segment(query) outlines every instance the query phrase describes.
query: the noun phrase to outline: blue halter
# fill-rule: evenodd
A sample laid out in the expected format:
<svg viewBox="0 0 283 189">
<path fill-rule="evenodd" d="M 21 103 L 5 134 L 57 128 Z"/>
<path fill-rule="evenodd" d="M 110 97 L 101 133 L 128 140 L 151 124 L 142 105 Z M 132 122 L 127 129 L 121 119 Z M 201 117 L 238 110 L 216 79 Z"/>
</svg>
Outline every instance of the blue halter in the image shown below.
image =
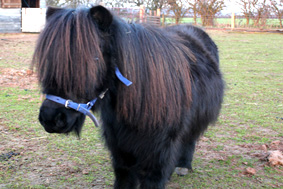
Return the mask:
<svg viewBox="0 0 283 189">
<path fill-rule="evenodd" d="M 60 97 L 48 94 L 46 95 L 46 99 L 50 100 L 59 104 L 61 104 L 65 106 L 67 108 L 73 109 L 84 114 L 85 115 L 89 116 L 94 123 L 97 128 L 99 125 L 99 124 L 96 118 L 90 111 L 90 110 L 93 106 L 97 100 L 97 98 L 94 99 L 85 104 L 77 103 L 70 100 L 67 100 Z M 119 70 L 117 66 L 115 69 L 115 73 L 118 78 L 121 82 L 127 86 L 129 86 L 133 83 L 132 82 L 123 76 Z M 107 90 L 100 95 L 98 96 L 102 99 L 107 91 Z"/>
</svg>

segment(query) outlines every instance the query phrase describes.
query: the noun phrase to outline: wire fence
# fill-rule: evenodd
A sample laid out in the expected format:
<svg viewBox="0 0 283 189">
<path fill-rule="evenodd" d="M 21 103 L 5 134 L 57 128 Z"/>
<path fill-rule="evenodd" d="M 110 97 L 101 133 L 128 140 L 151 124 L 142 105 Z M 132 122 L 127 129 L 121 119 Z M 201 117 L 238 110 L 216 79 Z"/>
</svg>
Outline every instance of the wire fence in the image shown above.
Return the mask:
<svg viewBox="0 0 283 189">
<path fill-rule="evenodd" d="M 280 25 L 280 20 L 276 16 L 254 17 L 248 19 L 241 15 L 234 15 L 234 17 L 232 13 L 224 16 L 208 17 L 202 19 L 199 15 L 195 18 L 192 16 L 187 16 L 180 19 L 179 24 L 191 24 L 204 27 L 211 28 L 229 28 L 238 29 L 236 28 L 243 29 L 276 29 L 283 30 L 282 25 L 283 17 Z M 165 26 L 172 25 L 176 24 L 176 18 L 172 15 L 167 15 L 158 13 L 158 11 L 150 11 L 146 10 L 142 7 L 140 8 L 110 8 L 117 16 L 121 17 L 127 21 L 130 22 L 145 23 L 154 25 L 159 26 Z M 203 20 L 206 19 L 206 21 Z"/>
<path fill-rule="evenodd" d="M 121 18 L 122 18 L 128 22 L 136 22 L 140 23 L 141 22 L 140 19 L 140 8 L 126 8 L 112 7 L 108 7 L 108 9 L 110 9 L 113 13 Z"/>
<path fill-rule="evenodd" d="M 233 20 L 232 15 L 231 13 L 231 16 L 219 16 L 211 18 L 206 18 L 213 21 L 208 25 L 204 25 L 201 17 L 198 17 L 194 19 L 193 17 L 185 17 L 181 18 L 179 24 L 190 24 L 207 27 L 216 28 L 236 28 L 257 29 L 283 29 L 280 24 L 280 20 L 278 18 L 270 16 L 271 17 L 250 18 L 248 21 L 244 16 L 238 15 L 237 14 Z M 173 16 L 163 16 L 161 23 L 165 26 L 170 25 L 176 24 L 175 19 Z"/>
<path fill-rule="evenodd" d="M 128 22 L 145 23 L 157 26 L 161 26 L 161 20 L 160 13 L 157 13 L 157 11 L 150 11 L 146 12 L 144 8 L 121 8 L 111 7 L 107 9 L 109 9 L 116 15 L 122 18 Z"/>
</svg>

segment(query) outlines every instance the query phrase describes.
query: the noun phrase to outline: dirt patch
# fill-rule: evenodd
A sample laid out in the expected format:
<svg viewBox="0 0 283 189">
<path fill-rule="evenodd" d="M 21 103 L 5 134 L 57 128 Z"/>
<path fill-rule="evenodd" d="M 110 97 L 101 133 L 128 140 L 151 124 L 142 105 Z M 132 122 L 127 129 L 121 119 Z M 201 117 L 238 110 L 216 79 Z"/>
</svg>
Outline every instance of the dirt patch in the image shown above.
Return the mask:
<svg viewBox="0 0 283 189">
<path fill-rule="evenodd" d="M 24 70 L 20 70 L 12 68 L 4 68 L 1 70 L 0 81 L 0 86 L 5 87 L 18 87 L 24 89 L 33 89 L 37 88 L 37 80 L 36 76 L 32 71 L 28 69 Z"/>
<path fill-rule="evenodd" d="M 1 51 L 0 58 L 0 87 L 19 87 L 25 89 L 33 89 L 37 87 L 36 75 L 30 70 L 31 64 L 32 56 L 38 35 L 39 34 L 0 34 L 0 47 Z"/>
</svg>

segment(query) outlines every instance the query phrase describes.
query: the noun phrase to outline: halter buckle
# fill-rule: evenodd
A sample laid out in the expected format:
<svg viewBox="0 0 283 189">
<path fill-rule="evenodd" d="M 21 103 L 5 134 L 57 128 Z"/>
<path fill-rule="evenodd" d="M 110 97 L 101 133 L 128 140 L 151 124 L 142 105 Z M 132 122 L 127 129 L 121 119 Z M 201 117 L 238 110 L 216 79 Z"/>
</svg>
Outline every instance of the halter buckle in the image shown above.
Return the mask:
<svg viewBox="0 0 283 189">
<path fill-rule="evenodd" d="M 72 101 L 71 100 L 67 100 L 65 103 L 65 108 L 70 109 L 68 106 L 70 101 L 71 103 Z"/>
</svg>

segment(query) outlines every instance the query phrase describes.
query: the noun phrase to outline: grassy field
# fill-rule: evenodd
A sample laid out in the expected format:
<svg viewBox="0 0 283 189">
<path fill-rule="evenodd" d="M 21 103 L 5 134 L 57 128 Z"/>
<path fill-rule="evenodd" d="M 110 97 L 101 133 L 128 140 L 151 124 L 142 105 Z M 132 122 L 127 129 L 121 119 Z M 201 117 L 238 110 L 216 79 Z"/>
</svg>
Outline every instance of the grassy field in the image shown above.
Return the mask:
<svg viewBox="0 0 283 189">
<path fill-rule="evenodd" d="M 258 33 L 242 33 L 215 31 L 208 31 L 219 47 L 221 62 L 221 68 L 226 81 L 226 93 L 222 111 L 218 121 L 215 126 L 211 127 L 199 141 L 193 164 L 194 172 L 184 177 L 178 177 L 175 173 L 166 188 L 283 188 L 283 166 L 270 166 L 265 158 L 267 151 L 278 150 L 283 151 L 283 38 L 281 34 Z M 83 129 L 80 141 L 73 135 L 66 136 L 46 133 L 37 120 L 41 99 L 35 76 L 27 74 L 32 53 L 37 35 L 33 34 L 6 35 L 0 34 L 0 105 L 0 188 L 112 188 L 114 177 L 109 155 L 105 148 L 98 129 L 88 119 Z M 247 173 L 247 168 L 253 168 L 256 172 L 252 174 Z"/>
</svg>

